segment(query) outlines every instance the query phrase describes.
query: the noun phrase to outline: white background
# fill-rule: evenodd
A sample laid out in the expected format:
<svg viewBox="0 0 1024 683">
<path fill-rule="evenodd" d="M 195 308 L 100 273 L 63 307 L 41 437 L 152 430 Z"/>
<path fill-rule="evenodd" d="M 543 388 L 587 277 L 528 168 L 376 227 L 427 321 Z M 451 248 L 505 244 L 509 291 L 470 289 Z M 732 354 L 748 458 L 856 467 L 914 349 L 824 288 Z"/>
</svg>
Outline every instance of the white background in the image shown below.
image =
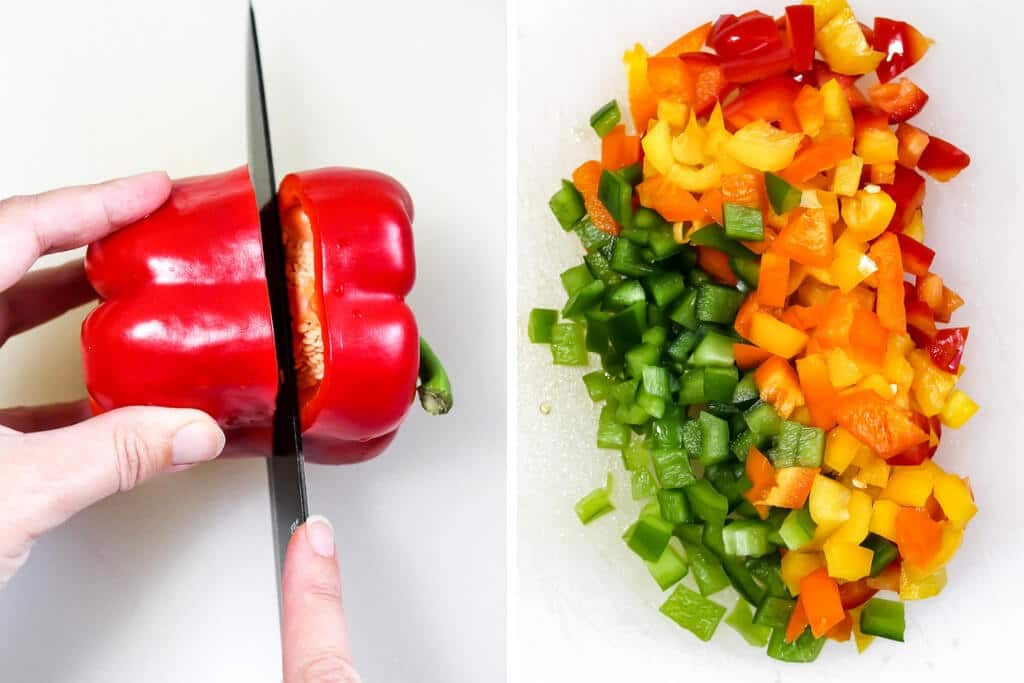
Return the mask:
<svg viewBox="0 0 1024 683">
<path fill-rule="evenodd" d="M 367 2 L 267 1 L 257 3 L 277 172 L 329 165 L 353 165 L 385 170 L 404 182 L 416 202 L 417 285 L 410 299 L 424 333 L 446 360 L 456 388 L 456 410 L 445 418 L 430 419 L 416 407 L 393 446 L 377 461 L 346 468 L 308 467 L 311 510 L 329 516 L 336 528 L 356 664 L 367 681 L 497 681 L 505 678 L 505 522 L 504 259 L 505 21 L 502 1 Z M 0 595 L 0 679 L 6 682 L 280 681 L 277 611 L 265 465 L 254 460 L 216 463 L 160 480 L 89 510 L 38 543 L 27 565 Z M 227 170 L 245 162 L 244 37 L 248 19 L 245 3 L 194 0 L 85 2 L 5 2 L 0 17 L 0 197 L 160 168 L 178 177 Z M 83 397 L 77 339 L 83 308 L 0 349 L 0 406 Z"/>
<path fill-rule="evenodd" d="M 1024 568 L 1019 527 L 1023 472 L 1019 443 L 1021 306 L 1019 284 L 1022 241 L 1018 207 L 1021 200 L 1019 30 L 1023 16 L 1018 3 L 857 0 L 852 6 L 866 24 L 874 14 L 910 20 L 938 43 L 910 74 L 932 97 L 915 123 L 964 147 L 974 158 L 970 168 L 947 186 L 929 181 L 925 212 L 929 244 L 938 250 L 935 267 L 968 301 L 955 320 L 971 326 L 962 386 L 982 404 L 982 411 L 961 431 L 947 431 L 937 461 L 953 471 L 970 475 L 981 511 L 969 527 L 962 549 L 949 566 L 949 585 L 938 598 L 908 604 L 907 644 L 878 641 L 860 658 L 851 644 L 828 644 L 816 666 L 785 665 L 766 658 L 723 623 L 710 644 L 702 644 L 656 611 L 664 598 L 641 563 L 619 538 L 636 513 L 617 453 L 594 448 L 597 411 L 590 406 L 577 368 L 551 368 L 548 347 L 530 345 L 526 337 L 527 313 L 534 306 L 560 308 L 564 300 L 557 273 L 581 261 L 577 239 L 563 234 L 546 206 L 547 199 L 581 161 L 599 156 L 599 144 L 588 124 L 589 115 L 611 97 L 627 102 L 622 53 L 638 40 L 653 52 L 685 32 L 723 12 L 761 8 L 778 16 L 785 2 L 704 1 L 699 3 L 640 0 L 626 5 L 612 0 L 581 2 L 520 0 L 518 32 L 519 159 L 518 412 L 518 680 L 540 683 L 703 680 L 754 681 L 977 680 L 982 671 L 1003 671 L 1018 681 L 1020 578 Z M 574 518 L 573 502 L 603 482 L 609 468 L 618 474 L 614 498 L 619 510 L 585 528 Z M 540 414 L 541 402 L 551 401 L 551 415 Z M 732 609 L 733 594 L 715 596 Z"/>
</svg>

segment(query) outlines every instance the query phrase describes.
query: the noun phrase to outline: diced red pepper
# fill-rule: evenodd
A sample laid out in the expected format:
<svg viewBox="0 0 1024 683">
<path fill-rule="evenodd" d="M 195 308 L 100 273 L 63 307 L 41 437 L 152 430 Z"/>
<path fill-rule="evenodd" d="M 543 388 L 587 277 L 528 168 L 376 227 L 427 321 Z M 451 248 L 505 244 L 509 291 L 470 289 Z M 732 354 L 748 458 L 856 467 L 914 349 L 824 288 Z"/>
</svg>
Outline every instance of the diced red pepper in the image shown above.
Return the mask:
<svg viewBox="0 0 1024 683">
<path fill-rule="evenodd" d="M 693 98 L 691 105 L 698 116 L 703 117 L 707 116 L 718 102 L 724 99 L 730 87 L 723 74 L 720 64 L 720 60 L 716 55 L 700 52 L 683 53 L 679 58 L 688 72 L 693 86 Z"/>
<path fill-rule="evenodd" d="M 913 220 L 915 212 L 920 209 L 924 201 L 926 188 L 924 177 L 912 170 L 897 164 L 895 171 L 895 178 L 892 183 L 881 185 L 882 189 L 896 202 L 896 210 L 887 230 L 891 232 L 902 232 Z"/>
<path fill-rule="evenodd" d="M 897 236 L 901 252 L 904 270 L 916 276 L 925 276 L 929 271 L 935 256 L 935 251 L 915 239 L 900 232 Z"/>
<path fill-rule="evenodd" d="M 930 440 L 915 445 L 903 451 L 887 461 L 890 465 L 907 466 L 916 466 L 931 458 L 937 450 L 937 440 L 933 446 Z M 941 423 L 938 415 L 930 419 L 921 414 L 916 412 L 911 414 L 913 420 L 924 432 L 934 432 L 941 437 Z"/>
<path fill-rule="evenodd" d="M 950 373 L 958 373 L 969 331 L 968 327 L 941 329 L 935 334 L 926 348 L 934 364 L 940 369 Z"/>
<path fill-rule="evenodd" d="M 931 136 L 929 143 L 922 153 L 918 162 L 918 167 L 935 179 L 945 183 L 957 175 L 970 164 L 970 156 L 954 145 L 938 137 Z"/>
<path fill-rule="evenodd" d="M 908 332 L 917 346 L 924 347 L 937 332 L 933 310 L 925 303 L 915 297 L 906 299 L 906 311 Z"/>
<path fill-rule="evenodd" d="M 887 401 L 871 390 L 861 390 L 841 395 L 838 402 L 836 413 L 837 422 L 854 435 L 857 439 L 877 452 L 880 457 L 887 459 L 895 456 L 913 446 L 928 441 L 930 434 L 914 422 L 911 412 Z"/>
<path fill-rule="evenodd" d="M 934 273 L 928 273 L 916 278 L 915 296 L 929 306 L 933 313 L 941 307 L 943 302 L 944 283 L 941 277 Z"/>
<path fill-rule="evenodd" d="M 793 57 L 793 69 L 798 72 L 809 71 L 813 66 L 815 50 L 814 43 L 815 30 L 814 23 L 814 8 L 810 5 L 792 5 L 785 8 L 786 30 L 788 41 Z"/>
<path fill-rule="evenodd" d="M 731 15 L 722 15 L 716 23 L 708 37 L 708 45 L 724 59 L 732 59 L 746 56 L 781 41 L 774 19 L 760 11 L 750 11 L 738 17 Z"/>
<path fill-rule="evenodd" d="M 787 72 L 792 64 L 792 56 L 788 47 L 776 35 L 777 41 L 767 45 L 757 51 L 741 56 L 724 60 L 721 65 L 723 74 L 726 80 L 732 83 L 747 83 Z"/>
<path fill-rule="evenodd" d="M 952 313 L 954 312 L 964 304 L 964 300 L 954 291 L 944 286 L 942 300 L 939 306 L 935 311 L 935 316 L 937 321 L 946 323 L 950 322 Z"/>
<path fill-rule="evenodd" d="M 912 81 L 907 78 L 900 78 L 898 82 L 892 83 L 881 83 L 868 88 L 868 96 L 872 105 L 888 113 L 890 123 L 900 123 L 906 121 L 922 110 L 928 100 L 928 95 Z"/>
<path fill-rule="evenodd" d="M 877 589 L 869 586 L 866 577 L 862 579 L 845 583 L 839 586 L 839 593 L 842 606 L 845 610 L 853 609 L 865 603 L 869 600 L 877 593 Z"/>
<path fill-rule="evenodd" d="M 855 138 L 861 138 L 865 131 L 874 129 L 879 130 L 889 130 L 888 114 L 881 110 L 873 107 L 863 107 L 854 113 Z"/>
<path fill-rule="evenodd" d="M 723 113 L 726 123 L 733 129 L 738 129 L 761 118 L 771 123 L 778 123 L 781 128 L 789 132 L 801 132 L 801 127 L 793 106 L 801 86 L 788 76 L 775 76 L 744 87 L 738 96 L 723 108 Z"/>
<path fill-rule="evenodd" d="M 905 22 L 879 17 L 874 20 L 873 35 L 867 39 L 875 50 L 885 53 L 885 57 L 875 70 L 881 83 L 886 83 L 916 63 L 922 58 L 932 42 L 911 25 Z"/>
<path fill-rule="evenodd" d="M 697 247 L 698 255 L 698 263 L 701 268 L 719 282 L 731 286 L 736 286 L 738 279 L 729 264 L 729 255 L 715 248 L 704 246 Z"/>
</svg>

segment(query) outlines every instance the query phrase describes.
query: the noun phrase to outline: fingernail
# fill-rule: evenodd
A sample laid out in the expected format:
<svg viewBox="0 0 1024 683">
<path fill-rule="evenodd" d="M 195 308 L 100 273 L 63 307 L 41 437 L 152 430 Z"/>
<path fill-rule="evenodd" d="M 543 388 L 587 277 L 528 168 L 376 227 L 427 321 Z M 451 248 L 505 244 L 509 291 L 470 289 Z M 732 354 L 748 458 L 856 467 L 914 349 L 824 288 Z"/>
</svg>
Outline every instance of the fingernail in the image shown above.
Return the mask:
<svg viewBox="0 0 1024 683">
<path fill-rule="evenodd" d="M 328 558 L 333 557 L 335 550 L 334 532 L 333 527 L 329 521 L 324 517 L 319 515 L 313 515 L 308 518 L 306 524 L 306 530 L 307 538 L 311 547 L 316 554 L 322 557 Z"/>
<path fill-rule="evenodd" d="M 210 460 L 218 456 L 225 446 L 225 437 L 223 433 L 212 421 L 203 420 L 190 423 L 179 429 L 174 435 L 172 441 L 172 461 L 174 465 L 181 465 L 192 464 Z"/>
</svg>

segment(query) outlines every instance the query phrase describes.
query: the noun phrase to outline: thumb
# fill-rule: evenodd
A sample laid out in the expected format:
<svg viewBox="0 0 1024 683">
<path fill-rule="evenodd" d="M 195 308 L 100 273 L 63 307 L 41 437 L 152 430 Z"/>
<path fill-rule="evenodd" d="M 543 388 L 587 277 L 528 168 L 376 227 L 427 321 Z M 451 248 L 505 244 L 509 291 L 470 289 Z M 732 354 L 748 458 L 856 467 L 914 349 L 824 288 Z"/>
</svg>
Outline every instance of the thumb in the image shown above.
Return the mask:
<svg viewBox="0 0 1024 683">
<path fill-rule="evenodd" d="M 353 667 L 347 626 L 342 605 L 340 578 L 336 555 L 333 527 L 323 516 L 311 516 L 304 525 L 296 530 L 289 543 L 282 582 L 283 604 L 282 638 L 284 678 L 285 683 L 359 683 L 360 679 Z"/>
<path fill-rule="evenodd" d="M 25 552 L 32 541 L 86 507 L 119 491 L 126 491 L 166 470 L 215 458 L 223 448 L 226 439 L 217 424 L 206 414 L 196 410 L 139 407 L 114 410 L 70 427 L 28 434 L 0 433 L 0 520 L 6 521 L 0 528 L 0 552 L 10 553 L 22 544 Z"/>
</svg>

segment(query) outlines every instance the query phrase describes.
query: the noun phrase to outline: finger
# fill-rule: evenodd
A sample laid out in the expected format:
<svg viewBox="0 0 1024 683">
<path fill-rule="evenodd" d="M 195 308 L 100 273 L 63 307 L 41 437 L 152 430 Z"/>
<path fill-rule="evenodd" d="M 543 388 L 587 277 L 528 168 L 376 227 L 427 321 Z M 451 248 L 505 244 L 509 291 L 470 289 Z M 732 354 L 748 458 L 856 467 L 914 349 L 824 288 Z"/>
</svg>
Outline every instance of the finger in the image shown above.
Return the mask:
<svg viewBox="0 0 1024 683">
<path fill-rule="evenodd" d="M 333 527 L 322 516 L 312 516 L 292 536 L 288 549 L 282 581 L 283 608 L 282 640 L 284 677 L 285 683 L 359 683 L 360 679 L 353 666 L 347 627 L 343 611 L 339 571 L 336 556 Z"/>
<path fill-rule="evenodd" d="M 160 206 L 169 196 L 171 184 L 165 172 L 152 172 L 92 185 L 60 189 L 37 195 L 13 197 L 0 202 L 0 291 L 5 290 L 18 281 L 41 255 L 83 246 L 102 237 L 116 229 L 144 217 Z"/>
<path fill-rule="evenodd" d="M 87 280 L 83 262 L 76 260 L 57 267 L 31 272 L 0 296 L 0 345 L 10 337 L 48 321 L 95 298 L 96 294 Z"/>
<path fill-rule="evenodd" d="M 0 425 L 18 432 L 30 433 L 60 428 L 75 424 L 87 419 L 91 416 L 88 400 L 79 400 L 70 402 L 35 406 L 23 406 L 0 409 Z"/>
<path fill-rule="evenodd" d="M 86 507 L 117 492 L 129 490 L 173 466 L 210 460 L 220 454 L 225 442 L 224 434 L 210 417 L 197 410 L 135 407 L 119 409 L 65 428 L 28 434 L 0 435 L 0 486 L 5 493 L 0 496 L 0 516 L 5 522 L 0 528 L 0 551 L 28 543 Z"/>
</svg>

